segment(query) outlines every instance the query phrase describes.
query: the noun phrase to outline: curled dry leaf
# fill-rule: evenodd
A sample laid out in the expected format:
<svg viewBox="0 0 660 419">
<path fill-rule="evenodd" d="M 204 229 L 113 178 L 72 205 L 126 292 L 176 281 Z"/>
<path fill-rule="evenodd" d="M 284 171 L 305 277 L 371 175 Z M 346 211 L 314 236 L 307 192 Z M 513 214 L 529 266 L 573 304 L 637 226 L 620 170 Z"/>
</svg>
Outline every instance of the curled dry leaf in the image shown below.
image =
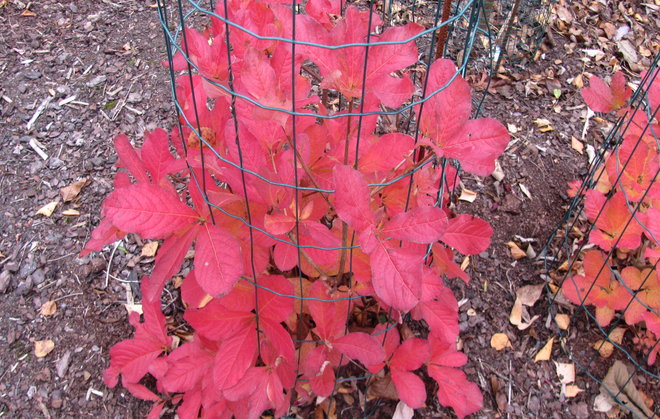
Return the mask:
<svg viewBox="0 0 660 419">
<path fill-rule="evenodd" d="M 63 201 L 67 202 L 71 201 L 77 197 L 82 189 L 87 183 L 87 178 L 82 178 L 84 179 L 79 180 L 68 186 L 64 187 L 60 189 L 60 195 Z"/>
<path fill-rule="evenodd" d="M 477 197 L 477 193 L 473 191 L 466 188 L 462 188 L 461 193 L 458 199 L 463 201 L 470 202 L 470 203 L 474 202 Z"/>
<path fill-rule="evenodd" d="M 517 290 L 514 305 L 510 314 L 510 323 L 518 327 L 519 330 L 524 330 L 530 326 L 540 316 L 536 315 L 530 319 L 526 309 L 522 306 L 533 306 L 539 298 L 545 285 L 546 284 L 542 283 L 540 284 L 524 286 Z"/>
<path fill-rule="evenodd" d="M 48 339 L 49 340 L 34 341 L 34 353 L 37 358 L 42 358 L 48 355 L 54 348 L 56 344 L 52 340 Z"/>
<path fill-rule="evenodd" d="M 567 330 L 570 323 L 570 316 L 566 314 L 558 314 L 555 316 L 555 320 L 559 329 L 563 330 Z"/>
<path fill-rule="evenodd" d="M 506 334 L 502 333 L 495 333 L 491 338 L 490 344 L 492 348 L 496 349 L 498 351 L 502 350 L 508 347 L 512 348 L 511 342 Z"/>
<path fill-rule="evenodd" d="M 504 179 L 505 175 L 505 174 L 499 162 L 496 159 L 495 164 L 495 168 L 491 175 L 496 181 L 500 181 Z"/>
<path fill-rule="evenodd" d="M 518 260 L 527 256 L 525 251 L 524 251 L 515 243 L 516 242 L 510 241 L 506 243 L 510 250 L 512 257 L 516 260 Z"/>
<path fill-rule="evenodd" d="M 50 300 L 43 303 L 40 309 L 40 314 L 43 316 L 47 317 L 52 315 L 55 314 L 56 310 L 56 302 L 51 300 Z"/>
<path fill-rule="evenodd" d="M 632 412 L 634 417 L 654 417 L 652 411 L 647 407 L 642 394 L 636 387 L 632 378 L 629 370 L 622 361 L 616 360 L 602 381 L 600 389 L 600 400 L 597 396 L 597 401 L 599 401 L 598 411 L 603 411 L 608 405 L 616 405 L 617 403 L 611 399 L 611 394 L 616 394 L 620 404 L 623 404 Z"/>
<path fill-rule="evenodd" d="M 46 217 L 50 217 L 54 211 L 58 203 L 57 201 L 53 201 L 41 207 L 36 213 L 38 215 L 42 215 Z"/>
<path fill-rule="evenodd" d="M 549 360 L 551 356 L 554 339 L 554 337 L 551 337 L 541 350 L 536 354 L 534 361 L 536 362 L 541 361 L 545 361 Z"/>
<path fill-rule="evenodd" d="M 141 256 L 146 257 L 154 257 L 156 254 L 159 244 L 157 241 L 153 241 L 149 242 L 143 246 L 141 252 Z"/>
</svg>

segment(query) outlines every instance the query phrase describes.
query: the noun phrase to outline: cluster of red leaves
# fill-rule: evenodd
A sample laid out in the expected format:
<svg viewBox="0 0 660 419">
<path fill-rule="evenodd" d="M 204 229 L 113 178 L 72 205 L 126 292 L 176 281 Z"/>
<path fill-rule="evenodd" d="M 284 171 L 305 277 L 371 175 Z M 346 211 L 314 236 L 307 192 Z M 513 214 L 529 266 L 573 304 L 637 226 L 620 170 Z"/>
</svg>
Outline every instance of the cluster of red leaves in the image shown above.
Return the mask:
<svg viewBox="0 0 660 419">
<path fill-rule="evenodd" d="M 177 407 L 179 418 L 216 417 L 258 418 L 266 409 L 281 417 L 291 406 L 333 394 L 338 369 L 350 363 L 380 377 L 390 376 L 400 399 L 414 409 L 426 405 L 426 386 L 415 372 L 422 368 L 437 382 L 437 398 L 461 418 L 481 408 L 482 395 L 459 368 L 468 360 L 455 346 L 459 332 L 457 300 L 442 278 L 470 279 L 454 261 L 454 249 L 466 255 L 482 253 L 489 245 L 492 229 L 481 219 L 451 211 L 448 192 L 458 180 L 455 168 L 438 164 L 440 157 L 457 159 L 467 171 L 487 176 L 510 139 L 501 123 L 490 119 L 471 119 L 470 88 L 460 76 L 427 101 L 419 120 L 422 142 L 402 132 L 377 133 L 378 116 L 348 116 L 352 110 L 374 111 L 397 108 L 413 97 L 415 87 L 406 72 L 419 56 L 414 40 L 401 44 L 383 44 L 370 47 L 365 79 L 363 75 L 366 47 L 327 49 L 301 44 L 293 51 L 290 43 L 256 38 L 214 19 L 203 33 L 186 27 L 187 51 L 174 57 L 175 72 L 194 65 L 198 74 L 180 76 L 176 90 L 183 128 L 170 133 L 178 156 L 170 153 L 168 133 L 159 129 L 146 134 L 141 149 L 134 149 L 123 134 L 114 138 L 119 165 L 127 170 L 116 173 L 115 190 L 103 201 L 102 220 L 83 252 L 98 250 L 128 233 L 162 241 L 151 276 L 142 279 L 144 321 L 131 314 L 136 336 L 113 346 L 105 381 L 111 387 L 121 382 L 136 397 L 154 401 L 152 416 L 156 417 L 166 405 Z M 332 45 L 410 40 L 423 29 L 415 24 L 377 29 L 381 22 L 350 5 L 341 17 L 338 0 L 309 0 L 305 14 L 296 15 L 296 40 Z M 228 19 L 260 35 L 291 38 L 291 8 L 276 1 L 230 1 Z M 180 288 L 186 324 L 195 331 L 181 341 L 170 336 L 159 302 L 165 283 L 180 272 L 191 246 L 195 259 Z M 429 93 L 440 89 L 457 74 L 452 62 L 440 59 L 429 67 Z M 313 93 L 319 89 L 342 94 L 349 109 L 338 110 Z M 429 332 L 403 339 L 398 329 L 412 319 L 427 324 Z M 315 88 L 300 67 L 313 62 L 321 82 Z M 156 395 L 139 382 L 148 374 L 156 379 Z M 232 108 L 232 96 L 228 93 L 230 65 L 234 89 L 240 94 Z M 295 118 L 277 108 L 313 114 Z M 224 17 L 224 5 L 220 2 L 216 13 Z M 319 119 L 315 115 L 334 115 L 333 119 Z M 438 207 L 438 190 L 444 193 Z"/>
<path fill-rule="evenodd" d="M 585 252 L 579 273 L 563 283 L 562 291 L 570 301 L 576 304 L 587 304 L 596 306 L 596 318 L 600 326 L 608 326 L 618 311 L 622 311 L 626 324 L 633 325 L 643 321 L 649 331 L 660 337 L 660 274 L 656 267 L 660 254 L 660 153 L 656 139 L 660 126 L 653 116 L 660 106 L 660 77 L 648 77 L 652 81 L 641 87 L 648 92 L 646 97 L 648 109 L 632 110 L 627 104 L 633 93 L 627 86 L 623 73 L 617 72 L 613 77 L 609 86 L 601 79 L 595 76 L 590 79 L 590 87 L 582 90 L 583 99 L 591 109 L 597 112 L 617 111 L 624 118 L 622 127 L 626 127 L 620 144 L 605 156 L 604 164 L 596 171 L 597 183 L 586 192 L 584 199 L 584 213 L 593 226 L 588 241 L 599 248 Z M 648 364 L 654 364 L 660 345 L 656 345 L 648 357 Z M 569 193 L 575 194 L 577 182 Z M 633 259 L 638 260 L 633 267 Z"/>
</svg>

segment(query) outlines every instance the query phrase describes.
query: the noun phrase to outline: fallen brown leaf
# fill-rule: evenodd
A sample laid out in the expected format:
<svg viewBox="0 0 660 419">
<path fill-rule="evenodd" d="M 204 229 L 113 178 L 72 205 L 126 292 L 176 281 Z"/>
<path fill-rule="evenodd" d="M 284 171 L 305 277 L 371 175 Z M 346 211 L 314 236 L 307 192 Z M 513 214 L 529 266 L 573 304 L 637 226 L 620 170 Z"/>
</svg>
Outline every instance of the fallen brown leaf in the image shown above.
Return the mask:
<svg viewBox="0 0 660 419">
<path fill-rule="evenodd" d="M 40 314 L 45 317 L 51 316 L 51 315 L 55 314 L 56 310 L 56 302 L 51 300 L 50 300 L 43 303 L 40 309 Z"/>
<path fill-rule="evenodd" d="M 536 355 L 534 361 L 536 362 L 541 361 L 545 361 L 549 360 L 551 356 L 553 343 L 554 341 L 554 337 L 551 337 L 545 345 Z"/>
<path fill-rule="evenodd" d="M 573 136 L 571 136 L 571 144 L 572 148 L 580 154 L 583 154 L 584 150 L 584 146 L 582 142 L 575 137 Z"/>
<path fill-rule="evenodd" d="M 580 388 L 576 385 L 572 384 L 570 385 L 566 385 L 562 390 L 563 394 L 568 398 L 572 398 L 576 396 L 578 394 L 584 391 L 585 390 Z"/>
<path fill-rule="evenodd" d="M 87 178 L 82 178 L 84 179 L 79 180 L 68 186 L 64 187 L 60 189 L 60 195 L 62 198 L 63 202 L 67 202 L 71 201 L 77 197 L 82 189 L 87 183 Z"/>
<path fill-rule="evenodd" d="M 516 299 L 509 318 L 511 324 L 515 325 L 520 330 L 526 330 L 535 320 L 539 318 L 539 315 L 535 315 L 530 320 L 526 309 L 522 306 L 532 306 L 539 299 L 545 284 L 541 283 L 542 284 L 530 285 L 524 286 L 517 290 L 516 295 Z M 523 322 L 523 317 L 525 318 L 525 322 Z"/>
<path fill-rule="evenodd" d="M 570 316 L 569 316 L 565 314 L 558 314 L 555 316 L 555 320 L 559 329 L 563 330 L 567 330 L 570 323 Z"/>
<path fill-rule="evenodd" d="M 54 211 L 58 203 L 57 201 L 53 201 L 41 207 L 36 213 L 38 215 L 42 215 L 46 217 L 50 217 Z"/>
<path fill-rule="evenodd" d="M 36 14 L 28 9 L 26 9 L 19 15 L 22 17 L 35 17 L 36 15 Z"/>
<path fill-rule="evenodd" d="M 146 257 L 154 257 L 156 254 L 159 244 L 157 241 L 153 241 L 149 242 L 143 246 L 141 252 L 141 256 Z"/>
<path fill-rule="evenodd" d="M 495 333 L 491 338 L 490 344 L 492 348 L 496 349 L 498 351 L 502 350 L 506 348 L 511 348 L 512 346 L 510 341 L 507 335 L 503 333 Z"/>
<path fill-rule="evenodd" d="M 514 259 L 518 260 L 527 256 L 525 251 L 523 251 L 515 242 L 511 241 L 510 241 L 505 244 L 510 248 L 510 250 L 511 254 Z"/>
<path fill-rule="evenodd" d="M 613 330 L 610 333 L 607 340 L 601 339 L 594 343 L 593 348 L 598 351 L 601 357 L 605 358 L 609 358 L 613 354 L 614 350 L 614 346 L 612 342 L 620 345 L 627 329 L 620 327 L 618 327 Z"/>
<path fill-rule="evenodd" d="M 56 344 L 52 340 L 48 339 L 49 340 L 34 341 L 34 353 L 37 358 L 42 358 L 48 355 L 54 348 Z"/>
</svg>

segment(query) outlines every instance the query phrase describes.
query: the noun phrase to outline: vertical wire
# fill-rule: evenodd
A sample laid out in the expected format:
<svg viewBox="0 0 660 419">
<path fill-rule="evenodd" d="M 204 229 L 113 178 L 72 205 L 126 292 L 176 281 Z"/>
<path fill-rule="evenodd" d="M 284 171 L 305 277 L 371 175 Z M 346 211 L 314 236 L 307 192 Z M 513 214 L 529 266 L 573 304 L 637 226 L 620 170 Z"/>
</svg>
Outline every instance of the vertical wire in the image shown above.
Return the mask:
<svg viewBox="0 0 660 419">
<path fill-rule="evenodd" d="M 253 226 L 244 168 L 243 161 L 243 155 L 240 143 L 239 127 L 236 109 L 236 98 L 234 86 L 234 75 L 232 65 L 231 54 L 230 31 L 228 22 L 229 18 L 227 0 L 223 0 L 224 11 L 225 15 L 225 39 L 227 51 L 228 69 L 228 83 L 231 93 L 231 105 L 230 107 L 234 123 L 235 135 L 235 141 L 237 146 L 243 191 L 245 199 L 246 215 L 249 225 L 250 263 L 254 283 L 255 305 L 255 316 L 257 339 L 257 344 L 259 356 L 261 356 L 260 320 L 259 311 L 258 280 L 254 260 L 254 239 Z"/>
<path fill-rule="evenodd" d="M 356 171 L 358 167 L 359 149 L 364 109 L 364 105 L 366 94 L 366 77 L 368 70 L 368 65 L 369 51 L 371 39 L 371 27 L 373 22 L 374 4 L 373 0 L 369 2 L 369 13 L 366 38 L 365 55 L 363 66 L 362 82 L 360 106 L 360 113 L 358 119 L 355 158 L 353 166 Z M 348 289 L 352 289 L 353 282 L 352 278 L 353 266 L 353 248 L 355 237 L 355 231 L 353 231 L 350 244 L 348 266 Z M 344 333 L 348 332 L 348 325 L 350 320 L 350 316 L 352 304 L 352 300 L 348 300 Z M 345 140 L 349 145 L 351 136 L 350 131 Z M 339 364 L 341 366 L 344 355 L 342 353 Z M 338 272 L 338 278 L 343 277 L 343 272 Z M 351 98 L 351 103 L 355 99 Z M 351 117 L 349 113 L 348 118 Z"/>
<path fill-rule="evenodd" d="M 433 34 L 428 51 L 428 62 L 426 66 L 426 72 L 422 88 L 422 98 L 425 98 L 426 96 L 431 65 L 433 61 L 433 54 L 436 38 L 435 34 Z M 420 104 L 420 107 L 416 119 L 414 141 L 416 145 L 419 138 L 419 127 L 423 109 L 424 107 L 425 101 Z M 409 183 L 406 198 L 406 202 L 404 208 L 404 212 L 408 210 L 409 206 L 414 179 L 414 171 L 409 177 Z M 434 19 L 434 27 L 437 26 L 440 18 L 440 6 L 438 2 Z M 420 150 L 419 154 L 415 148 L 413 154 L 413 161 L 421 161 L 423 154 Z"/>
<path fill-rule="evenodd" d="M 177 121 L 176 125 L 179 133 L 184 153 L 187 157 L 187 145 L 185 141 L 183 141 L 184 136 L 180 119 L 180 113 L 178 103 L 178 99 L 175 86 L 176 82 L 176 76 L 175 76 L 173 59 L 174 55 L 172 48 L 171 34 L 168 29 L 169 25 L 165 0 L 157 0 L 158 12 L 161 19 L 161 25 L 163 30 L 165 41 L 168 60 L 168 67 L 170 78 L 171 90 L 172 92 Z"/>
<path fill-rule="evenodd" d="M 198 111 L 194 85 L 192 71 L 192 66 L 190 61 L 189 50 L 187 39 L 183 9 L 181 0 L 177 1 L 178 6 L 180 25 L 182 31 L 184 48 L 186 56 L 188 77 L 190 85 L 191 95 L 197 130 L 196 134 L 198 137 L 200 149 L 200 156 L 202 180 L 202 188 L 201 192 L 210 214 L 211 221 L 215 226 L 215 220 L 212 207 L 211 206 L 207 195 L 206 178 L 204 151 L 205 139 L 204 141 Z M 182 141 L 185 142 L 185 138 L 182 137 Z"/>
<path fill-rule="evenodd" d="M 298 339 L 305 339 L 307 336 L 301 336 L 304 311 L 304 293 L 302 273 L 302 262 L 300 242 L 300 224 L 299 216 L 300 212 L 299 191 L 298 186 L 299 182 L 298 175 L 297 129 L 296 108 L 296 13 L 297 7 L 296 0 L 292 0 L 292 22 L 291 49 L 292 53 L 291 62 L 291 79 L 292 113 L 291 117 L 292 127 L 293 163 L 294 183 L 296 187 L 294 189 L 295 223 L 296 250 L 298 266 L 298 280 L 300 292 L 299 305 L 299 316 L 297 324 L 297 332 Z M 298 381 L 302 352 L 303 343 L 299 343 L 296 370 L 296 382 Z"/>
</svg>

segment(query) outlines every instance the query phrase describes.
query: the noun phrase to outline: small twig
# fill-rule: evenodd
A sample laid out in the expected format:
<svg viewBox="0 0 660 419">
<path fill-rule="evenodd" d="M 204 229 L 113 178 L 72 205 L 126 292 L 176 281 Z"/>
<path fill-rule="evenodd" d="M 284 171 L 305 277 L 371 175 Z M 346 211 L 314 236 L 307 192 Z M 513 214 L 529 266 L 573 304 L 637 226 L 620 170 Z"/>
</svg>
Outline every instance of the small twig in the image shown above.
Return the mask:
<svg viewBox="0 0 660 419">
<path fill-rule="evenodd" d="M 73 293 L 59 297 L 51 301 L 56 302 L 57 302 L 64 299 L 71 297 L 82 295 L 84 294 L 81 292 L 77 292 L 79 293 Z"/>
<path fill-rule="evenodd" d="M 28 122 L 26 126 L 27 131 L 30 131 L 38 118 L 43 112 L 46 108 L 52 99 L 52 98 L 53 97 L 49 96 L 44 99 Z"/>
<path fill-rule="evenodd" d="M 40 157 L 45 160 L 48 160 L 48 154 L 44 151 L 39 146 L 41 143 L 33 138 L 31 138 L 29 143 L 28 143 L 32 148 L 39 156 Z"/>
<path fill-rule="evenodd" d="M 511 367 L 511 361 L 510 359 L 508 364 L 509 370 L 508 389 L 508 394 L 507 396 L 508 398 L 507 403 L 509 407 L 511 405 L 512 395 L 512 386 Z M 507 417 L 510 417 L 510 413 L 507 412 Z"/>
<path fill-rule="evenodd" d="M 107 288 L 109 283 L 110 271 L 113 259 L 116 251 L 120 244 L 121 244 L 122 240 L 120 240 L 116 242 L 114 247 L 109 258 L 106 270 L 105 280 L 105 284 L 103 288 L 103 290 Z"/>
<path fill-rule="evenodd" d="M 75 252 L 65 255 L 52 259 L 47 260 L 47 263 L 49 263 L 61 260 L 62 259 L 72 256 L 77 254 L 79 252 Z"/>
</svg>

